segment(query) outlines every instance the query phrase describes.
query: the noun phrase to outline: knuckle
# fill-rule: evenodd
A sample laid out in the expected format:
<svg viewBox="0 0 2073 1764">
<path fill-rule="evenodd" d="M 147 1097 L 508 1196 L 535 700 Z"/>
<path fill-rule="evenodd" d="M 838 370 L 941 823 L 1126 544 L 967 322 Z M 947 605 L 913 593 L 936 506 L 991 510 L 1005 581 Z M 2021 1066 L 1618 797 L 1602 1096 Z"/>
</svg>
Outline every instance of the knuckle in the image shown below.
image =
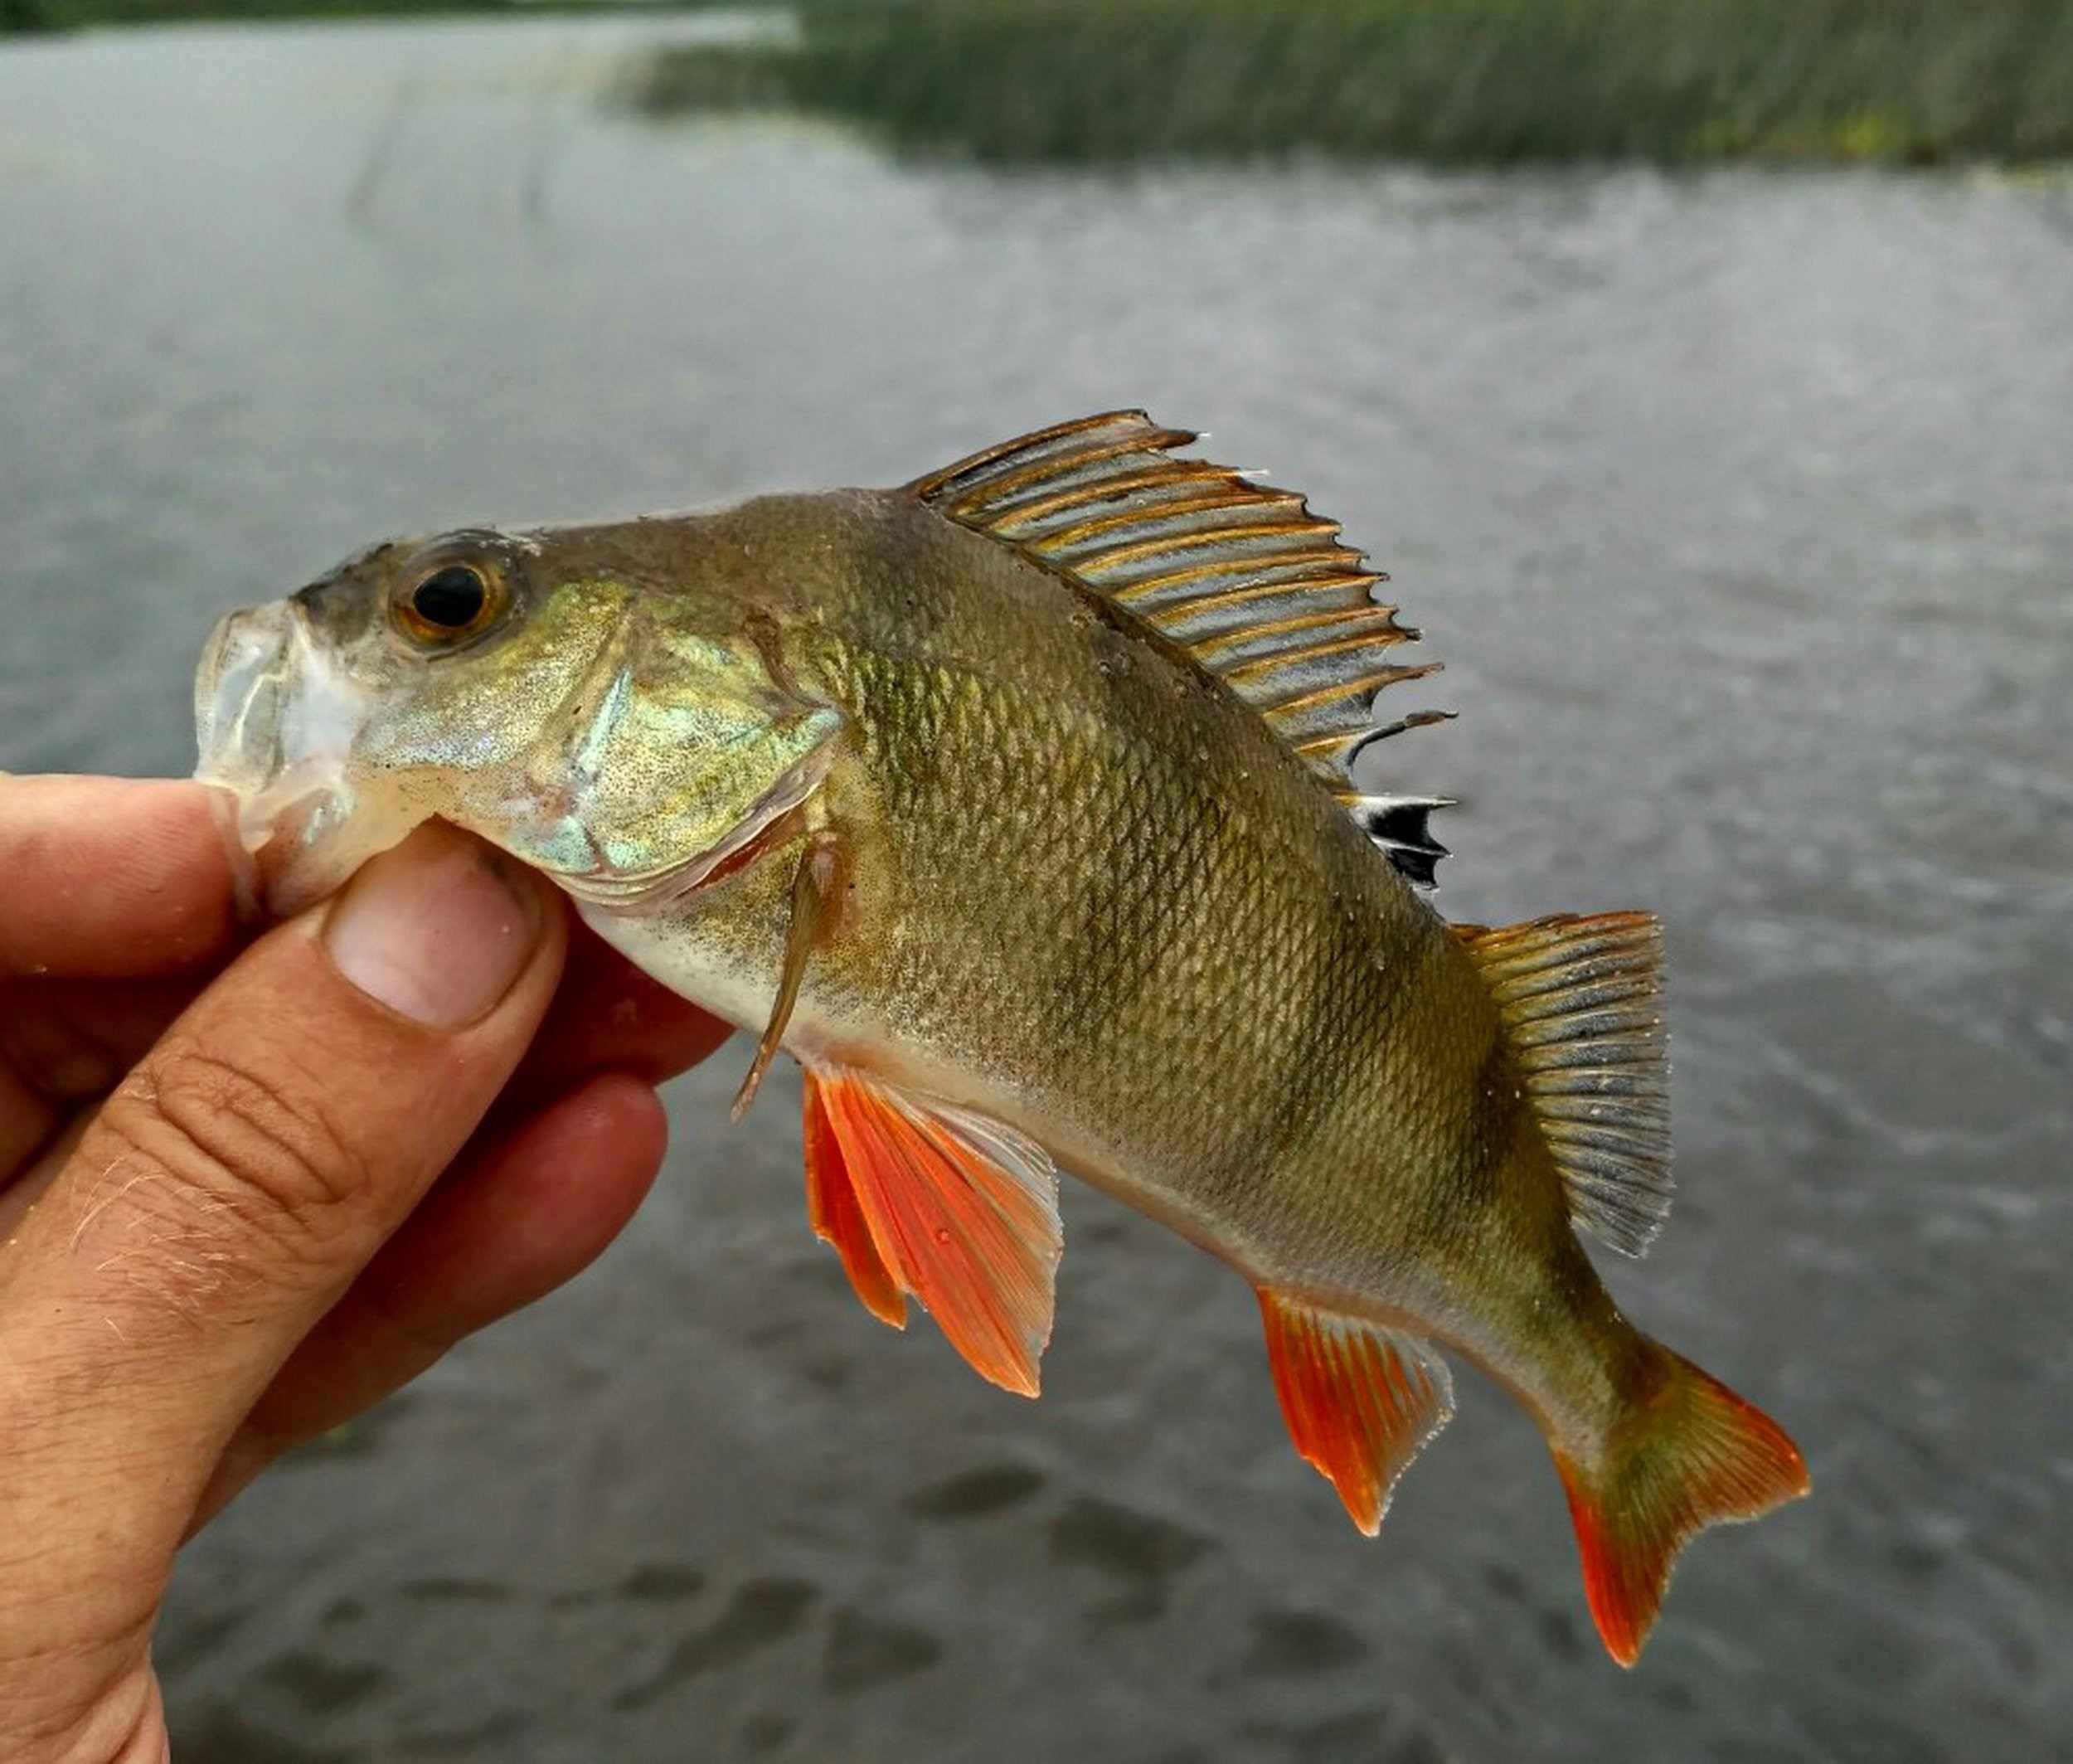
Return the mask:
<svg viewBox="0 0 2073 1764">
<path fill-rule="evenodd" d="M 100 1120 L 129 1165 L 163 1173 L 171 1207 L 231 1223 L 296 1255 L 320 1256 L 349 1226 L 371 1174 L 317 1075 L 287 1068 L 277 1076 L 198 1048 L 174 1046 L 161 1049 L 111 1097 Z"/>
</svg>

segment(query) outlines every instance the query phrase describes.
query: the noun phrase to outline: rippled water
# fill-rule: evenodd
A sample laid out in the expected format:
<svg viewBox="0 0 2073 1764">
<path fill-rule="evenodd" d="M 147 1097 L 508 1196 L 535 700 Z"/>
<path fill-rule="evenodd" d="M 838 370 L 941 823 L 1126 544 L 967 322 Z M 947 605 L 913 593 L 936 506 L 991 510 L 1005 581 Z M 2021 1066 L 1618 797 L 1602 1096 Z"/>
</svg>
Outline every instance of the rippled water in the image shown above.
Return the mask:
<svg viewBox="0 0 2073 1764">
<path fill-rule="evenodd" d="M 1982 177 L 1328 173 L 1007 178 L 899 168 L 840 138 L 782 123 L 656 129 L 596 102 L 618 55 L 695 22 L 546 22 L 90 36 L 0 51 L 0 765 L 184 770 L 189 661 L 218 610 L 290 587 L 372 536 L 456 523 L 643 511 L 776 486 L 900 480 L 999 435 L 1088 408 L 1138 401 L 1310 492 L 1390 566 L 1461 720 L 1416 738 L 1417 783 L 1459 795 L 1447 909 L 1464 918 L 1645 904 L 1668 920 L 1682 1194 L 1654 1256 L 1610 1275 L 1641 1320 L 1775 1411 L 1808 1449 L 1817 1499 L 1692 1551 L 1643 1669 L 1622 1676 L 1597 1655 L 1556 1480 L 1526 1419 L 1478 1386 L 1367 1544 L 1282 1440 L 1250 1295 L 1232 1275 L 1085 1189 L 1070 1192 L 1058 1333 L 1037 1407 L 980 1385 L 925 1324 L 896 1338 L 865 1316 L 803 1222 L 793 1091 L 775 1085 L 746 1129 L 724 1121 L 740 1049 L 679 1087 L 672 1166 L 653 1203 L 595 1273 L 253 1491 L 188 1554 L 161 1654 L 192 1760 L 1094 1760 L 2022 1759 L 2073 1749 L 2073 1430 L 2066 1268 L 2073 1258 L 2073 187 Z"/>
</svg>

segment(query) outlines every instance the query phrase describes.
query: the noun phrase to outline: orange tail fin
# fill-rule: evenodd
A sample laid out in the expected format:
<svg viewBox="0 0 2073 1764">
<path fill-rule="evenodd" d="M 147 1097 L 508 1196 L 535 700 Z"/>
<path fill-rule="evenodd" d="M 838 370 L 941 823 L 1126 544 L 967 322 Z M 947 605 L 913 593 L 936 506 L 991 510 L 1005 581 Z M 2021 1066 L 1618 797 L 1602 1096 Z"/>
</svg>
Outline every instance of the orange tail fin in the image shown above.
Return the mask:
<svg viewBox="0 0 2073 1764">
<path fill-rule="evenodd" d="M 1598 1630 L 1610 1655 L 1624 1666 L 1634 1664 L 1661 1604 L 1677 1553 L 1691 1537 L 1711 1524 L 1751 1519 L 1810 1490 L 1808 1474 L 1799 1451 L 1774 1421 L 1698 1368 L 1660 1348 L 1665 1378 L 1658 1391 L 1609 1433 L 1592 1464 L 1556 1452 L 1577 1533 L 1588 1599 Z"/>
</svg>

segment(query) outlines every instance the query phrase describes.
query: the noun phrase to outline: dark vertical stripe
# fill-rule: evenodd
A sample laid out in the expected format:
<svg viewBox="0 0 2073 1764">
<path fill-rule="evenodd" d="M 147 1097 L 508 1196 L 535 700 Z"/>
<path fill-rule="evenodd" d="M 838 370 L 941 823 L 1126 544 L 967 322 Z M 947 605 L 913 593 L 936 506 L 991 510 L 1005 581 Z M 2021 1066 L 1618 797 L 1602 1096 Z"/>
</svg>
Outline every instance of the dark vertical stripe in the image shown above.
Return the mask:
<svg viewBox="0 0 2073 1764">
<path fill-rule="evenodd" d="M 1149 1010 L 1172 1008 L 1178 1002 L 1161 996 L 1162 971 L 1186 903 L 1182 896 L 1199 841 L 1216 835 L 1215 805 L 1202 799 L 1180 770 L 1154 748 L 1119 741 L 1113 754 L 1080 752 L 1075 760 L 1090 770 L 1081 786 L 1102 799 L 1085 805 L 1087 838 L 1061 877 L 1076 885 L 1076 897 L 1061 905 L 1061 935 L 1046 958 L 1063 1023 L 1080 1027 L 1085 1047 L 1104 1061 L 1114 1053 L 1109 1040 Z M 1128 640 L 1103 624 L 1085 625 L 1077 663 L 1087 682 L 1100 681 L 1101 702 L 1095 725 L 1118 734 L 1143 726 L 1147 694 L 1161 689 L 1141 658 L 1122 648 Z"/>
<path fill-rule="evenodd" d="M 1304 1027 L 1283 1050 L 1276 1065 L 1274 1086 L 1258 1135 L 1255 1149 L 1262 1171 L 1284 1171 L 1301 1163 L 1303 1149 L 1332 1136 L 1339 1124 L 1337 1110 L 1352 1081 L 1343 1032 L 1348 1012 L 1350 990 L 1343 964 L 1357 959 L 1342 935 L 1330 938 L 1318 956 L 1302 1014 Z"/>
</svg>

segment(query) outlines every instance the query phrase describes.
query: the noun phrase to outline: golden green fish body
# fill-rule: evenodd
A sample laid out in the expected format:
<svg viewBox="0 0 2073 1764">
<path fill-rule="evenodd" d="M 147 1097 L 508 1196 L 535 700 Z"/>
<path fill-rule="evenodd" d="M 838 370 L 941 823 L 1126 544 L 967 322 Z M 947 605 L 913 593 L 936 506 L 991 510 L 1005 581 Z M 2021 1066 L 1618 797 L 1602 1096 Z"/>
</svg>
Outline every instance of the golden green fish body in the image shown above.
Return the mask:
<svg viewBox="0 0 2073 1764">
<path fill-rule="evenodd" d="M 473 829 L 556 880 L 596 929 L 651 974 L 761 1038 L 743 1101 L 780 1045 L 806 1065 L 808 1213 L 874 1314 L 897 1322 L 916 1296 L 975 1369 L 1033 1395 L 1061 1240 L 1051 1163 L 1073 1169 L 1239 1268 L 1258 1288 L 1278 1392 L 1294 1442 L 1372 1531 L 1398 1474 L 1452 1412 L 1437 1341 L 1456 1347 L 1521 1397 L 1543 1426 L 1570 1497 L 1594 1616 L 1616 1659 L 1635 1659 L 1681 1546 L 1706 1524 L 1753 1517 L 1807 1489 L 1799 1452 L 1771 1421 L 1620 1316 L 1576 1237 L 1578 1226 L 1638 1255 L 1667 1209 L 1668 1140 L 1656 922 L 1634 911 L 1450 928 L 1405 880 L 1430 871 L 1425 799 L 1363 795 L 1351 775 L 1376 690 L 1421 671 L 1387 659 L 1406 640 L 1359 558 L 1300 498 L 1173 451 L 1191 437 L 1120 411 L 1019 438 L 900 489 L 763 498 L 717 513 L 376 547 L 289 600 L 226 620 L 197 680 L 202 775 L 234 792 L 258 890 L 278 910 L 303 906 L 430 814 Z"/>
<path fill-rule="evenodd" d="M 762 500 L 682 531 L 686 571 L 740 567 L 775 625 L 798 689 L 837 707 L 844 723 L 820 798 L 851 858 L 838 921 L 810 961 L 788 1042 L 803 1052 L 874 1071 L 1015 1121 L 1078 1172 L 1268 1284 L 1363 1314 L 1416 1319 L 1580 1432 L 1619 1397 L 1623 1328 L 1570 1230 L 1553 1168 L 1532 1132 L 1488 993 L 1448 928 L 1259 717 L 1211 678 L 1062 579 L 891 492 Z M 749 1028 L 760 1025 L 777 985 L 795 849 L 788 846 L 653 920 L 590 915 L 606 937 Z M 814 558 L 810 571 L 768 571 L 767 559 Z"/>
</svg>

